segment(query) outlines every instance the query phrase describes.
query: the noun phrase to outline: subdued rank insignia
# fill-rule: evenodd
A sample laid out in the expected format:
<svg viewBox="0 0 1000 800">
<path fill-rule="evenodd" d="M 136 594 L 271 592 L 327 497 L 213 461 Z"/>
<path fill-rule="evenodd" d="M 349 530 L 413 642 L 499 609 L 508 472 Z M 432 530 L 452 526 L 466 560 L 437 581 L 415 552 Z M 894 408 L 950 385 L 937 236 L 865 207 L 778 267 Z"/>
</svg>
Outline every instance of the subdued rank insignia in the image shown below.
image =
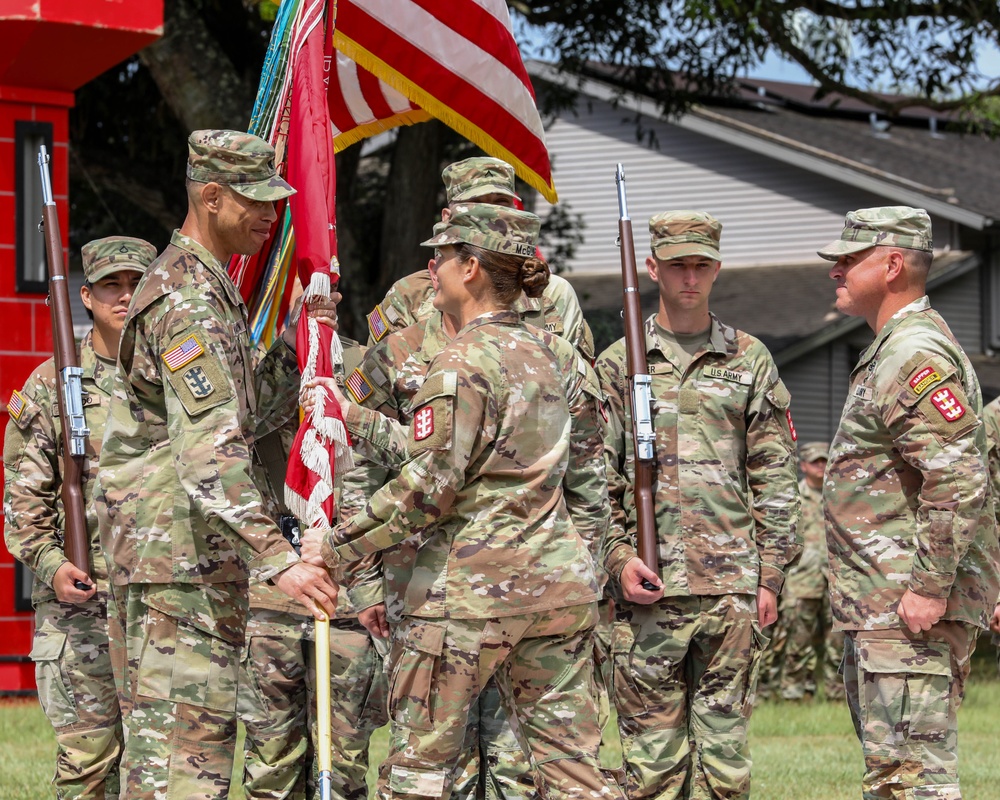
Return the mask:
<svg viewBox="0 0 1000 800">
<path fill-rule="evenodd" d="M 380 306 L 376 306 L 367 317 L 368 324 L 371 335 L 374 341 L 378 342 L 385 336 L 388 330 L 388 326 Z"/>
<path fill-rule="evenodd" d="M 932 367 L 928 366 L 920 370 L 910 379 L 909 384 L 914 393 L 918 395 L 922 394 L 927 388 L 942 380 L 941 375 Z"/>
<path fill-rule="evenodd" d="M 965 409 L 954 395 L 949 388 L 945 387 L 931 395 L 931 402 L 935 407 L 947 421 L 956 421 L 965 415 Z"/>
<path fill-rule="evenodd" d="M 15 420 L 18 420 L 23 412 L 25 407 L 24 397 L 19 390 L 14 390 L 7 405 L 8 414 Z"/>
<path fill-rule="evenodd" d="M 413 418 L 413 433 L 415 441 L 422 441 L 430 437 L 434 432 L 434 410 L 432 406 L 425 406 L 416 413 Z"/>
<path fill-rule="evenodd" d="M 346 380 L 345 385 L 355 402 L 360 404 L 373 394 L 373 388 L 359 368 L 356 368 Z"/>
<path fill-rule="evenodd" d="M 200 356 L 205 352 L 203 347 L 195 335 L 192 334 L 170 350 L 162 354 L 162 359 L 169 369 L 174 372 Z"/>
<path fill-rule="evenodd" d="M 205 371 L 199 366 L 195 366 L 185 372 L 182 376 L 186 384 L 195 398 L 201 399 L 211 395 L 215 388 Z"/>
</svg>

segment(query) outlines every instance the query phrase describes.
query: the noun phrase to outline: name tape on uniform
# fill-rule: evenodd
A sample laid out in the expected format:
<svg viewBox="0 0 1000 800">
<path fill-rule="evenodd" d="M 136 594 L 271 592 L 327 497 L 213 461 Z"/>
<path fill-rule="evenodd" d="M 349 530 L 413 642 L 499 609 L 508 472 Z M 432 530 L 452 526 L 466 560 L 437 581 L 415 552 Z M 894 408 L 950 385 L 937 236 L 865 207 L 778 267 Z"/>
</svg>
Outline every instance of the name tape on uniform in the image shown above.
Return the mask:
<svg viewBox="0 0 1000 800">
<path fill-rule="evenodd" d="M 705 370 L 706 377 L 725 380 L 743 385 L 751 385 L 753 375 L 749 372 L 731 370 L 719 367 L 710 367 Z"/>
</svg>

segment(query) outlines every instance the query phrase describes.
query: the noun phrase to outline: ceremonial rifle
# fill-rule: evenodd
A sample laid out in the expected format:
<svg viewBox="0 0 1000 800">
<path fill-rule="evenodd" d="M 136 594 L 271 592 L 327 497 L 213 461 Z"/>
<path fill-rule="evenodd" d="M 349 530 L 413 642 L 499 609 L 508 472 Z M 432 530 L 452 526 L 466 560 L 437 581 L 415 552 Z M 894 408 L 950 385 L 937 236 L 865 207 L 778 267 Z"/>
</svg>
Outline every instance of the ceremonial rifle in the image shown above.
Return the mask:
<svg viewBox="0 0 1000 800">
<path fill-rule="evenodd" d="M 628 215 L 624 171 L 619 162 L 616 173 L 616 180 L 620 215 L 619 222 L 619 236 L 624 294 L 624 321 L 626 348 L 626 366 L 631 408 L 634 461 L 634 482 L 633 491 L 637 520 L 637 532 L 636 541 L 639 558 L 654 573 L 659 574 L 653 488 L 655 469 L 655 439 L 651 415 L 652 401 L 651 380 L 648 370 L 631 220 Z M 657 587 L 644 579 L 643 588 L 653 592 Z"/>
<path fill-rule="evenodd" d="M 55 363 L 59 388 L 57 393 L 63 443 L 63 460 L 61 480 L 61 495 L 64 512 L 64 551 L 67 558 L 78 569 L 90 576 L 90 550 L 82 490 L 83 460 L 85 454 L 86 438 L 89 434 L 83 412 L 82 370 L 78 362 L 57 209 L 52 194 L 46 147 L 41 145 L 38 156 L 43 202 L 41 230 L 44 234 L 49 272 L 49 302 L 52 320 Z M 91 588 L 81 581 L 75 581 L 76 589 L 85 590 Z"/>
</svg>

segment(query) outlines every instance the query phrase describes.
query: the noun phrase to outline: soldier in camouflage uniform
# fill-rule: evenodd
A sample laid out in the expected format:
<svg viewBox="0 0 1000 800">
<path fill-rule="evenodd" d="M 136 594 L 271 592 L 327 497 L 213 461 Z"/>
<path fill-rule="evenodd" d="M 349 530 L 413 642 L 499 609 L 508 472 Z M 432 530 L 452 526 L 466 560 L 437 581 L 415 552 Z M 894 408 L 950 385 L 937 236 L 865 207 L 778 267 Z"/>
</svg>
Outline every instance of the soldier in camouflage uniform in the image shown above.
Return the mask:
<svg viewBox="0 0 1000 800">
<path fill-rule="evenodd" d="M 996 513 L 998 518 L 998 525 L 1000 525 L 1000 396 L 984 407 L 983 416 L 989 447 L 988 459 Z M 990 620 L 991 639 L 996 651 L 998 671 L 1000 673 L 1000 596 Z"/>
<path fill-rule="evenodd" d="M 155 248 L 144 240 L 115 236 L 90 242 L 82 248 L 85 283 L 80 294 L 94 325 L 80 344 L 79 363 L 82 369 L 83 411 L 88 434 L 83 465 L 83 500 L 93 559 L 90 578 L 67 560 L 63 548 L 64 516 L 60 494 L 64 451 L 58 404 L 59 387 L 53 358 L 45 362 L 30 376 L 22 390 L 14 392 L 8 405 L 10 417 L 5 436 L 5 538 L 8 550 L 33 573 L 32 599 L 36 616 L 32 653 L 40 703 L 56 733 L 57 755 L 54 784 L 57 798 L 117 798 L 123 725 L 112 674 L 107 621 L 107 573 L 103 558 L 97 553 L 98 537 L 92 499 L 94 480 L 109 403 L 118 342 L 127 309 L 142 272 L 156 256 Z M 78 580 L 90 588 L 75 588 Z"/>
<path fill-rule="evenodd" d="M 843 653 L 843 632 L 832 630 L 832 619 L 827 586 L 827 552 L 822 502 L 822 483 L 828 455 L 828 443 L 811 442 L 803 445 L 800 451 L 800 461 L 804 477 L 800 480 L 801 514 L 799 529 L 802 536 L 803 548 L 800 558 L 788 567 L 780 604 L 780 625 L 785 629 L 785 644 L 780 672 L 780 696 L 786 700 L 801 700 L 816 694 L 815 672 L 822 653 L 821 663 L 825 698 L 843 697 L 843 683 L 838 672 Z"/>
<path fill-rule="evenodd" d="M 138 287 L 124 325 L 95 494 L 102 546 L 108 560 L 112 588 L 108 614 L 111 636 L 126 643 L 126 655 L 113 663 L 128 727 L 122 765 L 123 797 L 227 797 L 235 748 L 238 669 L 245 636 L 249 580 L 272 581 L 316 615 L 333 613 L 337 590 L 325 570 L 301 562 L 268 514 L 250 470 L 255 440 L 287 422 L 297 411 L 298 371 L 294 352 L 295 326 L 290 326 L 256 365 L 249 345 L 245 306 L 224 268 L 232 253 L 254 254 L 264 243 L 276 218 L 273 202 L 294 192 L 274 171 L 274 149 L 257 137 L 233 131 L 197 131 L 188 138 L 188 216 Z"/>
<path fill-rule="evenodd" d="M 659 575 L 646 567 L 636 553 L 632 423 L 624 338 L 601 354 L 596 365 L 611 412 L 607 450 L 612 517 L 604 564 L 616 590 L 616 621 L 612 632 L 613 688 L 625 758 L 628 797 L 749 797 L 751 762 L 746 736 L 761 655 L 767 641 L 761 630 L 774 622 L 784 568 L 798 551 L 796 524 L 799 511 L 790 399 L 769 352 L 759 340 L 723 324 L 708 311 L 709 295 L 720 268 L 721 223 L 709 214 L 693 211 L 659 213 L 649 221 L 652 254 L 646 261 L 649 276 L 659 285 L 660 309 L 645 324 L 645 347 L 652 384 L 656 459 L 654 493 Z M 643 579 L 659 588 L 644 589 Z"/>
<path fill-rule="evenodd" d="M 829 276 L 837 282 L 837 308 L 848 315 L 864 317 L 876 335 L 855 367 L 838 432 L 833 440 L 823 488 L 829 552 L 831 601 L 836 627 L 846 632 L 843 669 L 848 700 L 865 759 L 864 798 L 961 798 L 957 766 L 957 716 L 977 636 L 988 624 L 998 592 L 998 542 L 987 460 L 987 443 L 979 384 L 968 358 L 942 318 L 929 305 L 924 286 L 932 258 L 931 225 L 926 211 L 907 207 L 881 207 L 848 212 L 841 237 L 818 253 L 834 263 Z"/>
<path fill-rule="evenodd" d="M 244 769 L 244 793 L 248 800 L 289 800 L 315 796 L 317 791 L 314 620 L 304 607 L 271 585 L 253 582 L 250 593 L 250 610 L 239 684 L 239 712 L 246 729 Z M 342 800 L 356 800 L 367 797 L 368 750 L 371 733 L 386 723 L 385 704 L 386 680 L 377 642 L 361 624 L 345 593 L 341 592 L 331 624 L 330 696 L 332 705 L 331 726 L 333 796 Z M 285 469 L 299 420 L 295 420 L 259 441 L 255 453 L 260 457 L 258 486 L 269 488 L 263 495 L 271 517 L 289 513 L 282 503 Z M 344 368 L 349 373 L 359 364 L 364 348 L 343 336 Z M 339 486 L 334 488 L 338 514 L 345 514 Z"/>
<path fill-rule="evenodd" d="M 592 362 L 595 354 L 592 332 L 582 313 L 576 293 L 567 280 L 550 274 L 550 282 L 539 299 L 521 295 L 513 306 L 525 322 L 561 336 L 576 346 L 587 360 Z M 502 160 L 486 157 L 473 157 L 449 165 L 442 173 L 448 205 L 441 212 L 442 222 L 447 220 L 454 203 L 484 203 L 512 207 L 521 200 L 514 192 L 514 168 Z M 420 270 L 399 280 L 390 288 L 382 302 L 374 308 L 367 318 L 369 330 L 369 348 L 380 341 L 390 332 L 401 330 L 430 316 L 434 311 L 432 303 L 435 292 L 428 270 Z"/>
<path fill-rule="evenodd" d="M 386 465 L 399 473 L 370 498 L 362 510 L 335 530 L 321 548 L 327 562 L 343 569 L 353 600 L 373 554 L 382 553 L 386 610 L 392 637 L 390 656 L 390 754 L 379 775 L 379 796 L 450 796 L 456 765 L 466 747 L 466 722 L 482 688 L 495 675 L 522 748 L 529 754 L 540 790 L 552 797 L 620 795 L 606 786 L 596 761 L 599 739 L 593 690 L 592 632 L 599 590 L 592 552 L 601 534 L 601 509 L 590 488 L 601 471 L 596 381 L 567 342 L 522 325 L 509 307 L 523 288 L 536 295 L 548 273 L 541 261 L 531 258 L 539 220 L 533 215 L 484 204 L 457 204 L 445 230 L 424 244 L 436 247 L 435 274 L 439 289 L 434 306 L 464 327 L 432 360 L 420 387 L 411 399 L 402 374 L 401 396 L 413 415 L 406 444 L 386 451 Z M 387 418 L 349 403 L 345 417 L 350 431 L 371 442 L 379 440 L 378 421 Z M 589 504 L 583 522 L 566 508 L 577 501 Z M 302 554 L 315 556 L 321 550 L 308 536 Z M 354 397 L 362 383 L 348 379 Z"/>
</svg>

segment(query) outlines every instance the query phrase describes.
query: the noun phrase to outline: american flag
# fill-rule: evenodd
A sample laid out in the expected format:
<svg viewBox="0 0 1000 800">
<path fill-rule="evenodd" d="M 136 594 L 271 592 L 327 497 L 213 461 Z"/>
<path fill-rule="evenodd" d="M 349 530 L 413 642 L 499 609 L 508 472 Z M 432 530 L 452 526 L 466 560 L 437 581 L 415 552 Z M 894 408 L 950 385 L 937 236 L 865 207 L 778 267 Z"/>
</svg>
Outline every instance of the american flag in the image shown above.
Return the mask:
<svg viewBox="0 0 1000 800">
<path fill-rule="evenodd" d="M 204 350 L 202 346 L 195 336 L 192 335 L 173 348 L 162 355 L 162 359 L 171 371 L 175 371 L 196 358 L 202 354 Z"/>
<path fill-rule="evenodd" d="M 512 32 L 508 9 L 504 0 L 456 0 L 448 4 L 435 0 L 338 0 L 334 45 L 338 53 L 327 91 L 336 151 L 383 130 L 436 117 L 489 153 L 512 164 L 521 177 L 553 204 L 557 201 L 541 119 L 535 104 L 534 92 Z"/>
<path fill-rule="evenodd" d="M 7 405 L 9 415 L 15 419 L 18 419 L 24 408 L 24 401 L 20 392 L 15 390 L 12 394 L 10 400 Z"/>
<path fill-rule="evenodd" d="M 348 378 L 345 383 L 346 388 L 350 391 L 356 402 L 361 403 L 372 394 L 373 389 L 364 376 L 358 369 L 355 369 Z"/>
<path fill-rule="evenodd" d="M 383 338 L 387 331 L 387 325 L 380 307 L 376 306 L 369 314 L 367 318 L 371 335 L 374 341 L 378 342 Z"/>
</svg>

